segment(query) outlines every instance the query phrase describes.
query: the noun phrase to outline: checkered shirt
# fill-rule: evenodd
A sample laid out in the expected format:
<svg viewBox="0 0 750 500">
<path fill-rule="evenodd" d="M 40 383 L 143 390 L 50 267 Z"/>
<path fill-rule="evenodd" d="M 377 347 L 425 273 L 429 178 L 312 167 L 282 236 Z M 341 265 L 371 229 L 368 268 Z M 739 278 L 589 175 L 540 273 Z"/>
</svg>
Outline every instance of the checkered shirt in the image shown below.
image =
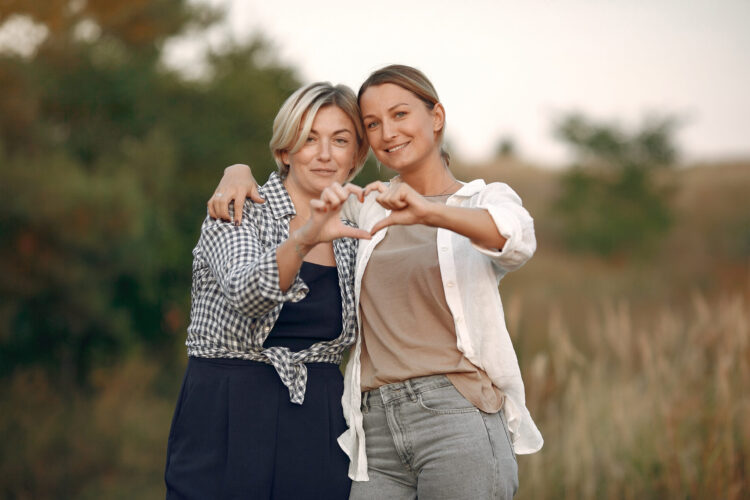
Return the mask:
<svg viewBox="0 0 750 500">
<path fill-rule="evenodd" d="M 208 358 L 237 358 L 263 362 L 273 365 L 284 384 L 288 387 L 291 401 L 300 405 L 304 400 L 307 378 L 306 362 L 340 363 L 344 353 L 356 340 L 356 318 L 354 306 L 354 275 L 357 241 L 350 238 L 334 239 L 333 246 L 338 272 L 342 303 L 343 329 L 337 339 L 315 343 L 309 348 L 295 353 L 284 347 L 262 348 L 263 344 L 278 318 L 284 303 L 301 301 L 310 291 L 298 274 L 287 292 L 280 291 L 276 249 L 289 235 L 289 222 L 295 214 L 294 206 L 277 173 L 273 173 L 260 191 L 266 202 L 258 205 L 246 199 L 241 226 L 207 217 L 202 226 L 200 238 L 194 250 L 191 315 L 186 344 L 189 356 Z"/>
</svg>

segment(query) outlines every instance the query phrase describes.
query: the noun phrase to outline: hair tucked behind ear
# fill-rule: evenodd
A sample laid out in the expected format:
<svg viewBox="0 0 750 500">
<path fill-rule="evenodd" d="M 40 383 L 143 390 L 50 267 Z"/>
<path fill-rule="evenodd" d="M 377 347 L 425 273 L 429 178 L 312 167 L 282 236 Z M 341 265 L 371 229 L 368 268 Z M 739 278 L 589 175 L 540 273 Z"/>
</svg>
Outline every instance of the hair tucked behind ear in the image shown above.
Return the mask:
<svg viewBox="0 0 750 500">
<path fill-rule="evenodd" d="M 361 86 L 358 93 L 358 102 L 361 102 L 361 98 L 364 92 L 371 86 L 376 86 L 388 83 L 394 84 L 411 92 L 425 104 L 429 110 L 432 110 L 436 104 L 440 102 L 437 92 L 432 84 L 426 76 L 419 69 L 404 65 L 389 65 L 373 72 L 365 81 Z M 447 167 L 450 163 L 450 155 L 443 144 L 443 140 L 445 128 L 445 121 L 442 128 L 438 134 L 441 155 Z"/>
</svg>

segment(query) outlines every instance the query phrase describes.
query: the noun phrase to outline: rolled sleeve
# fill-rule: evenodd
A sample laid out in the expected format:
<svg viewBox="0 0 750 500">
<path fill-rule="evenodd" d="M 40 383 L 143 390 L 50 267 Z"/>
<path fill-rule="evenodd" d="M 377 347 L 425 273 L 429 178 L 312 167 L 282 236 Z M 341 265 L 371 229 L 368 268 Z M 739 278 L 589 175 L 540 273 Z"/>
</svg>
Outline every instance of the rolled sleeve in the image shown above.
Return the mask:
<svg viewBox="0 0 750 500">
<path fill-rule="evenodd" d="M 479 193 L 476 208 L 485 209 L 489 213 L 499 232 L 506 240 L 505 244 L 502 249 L 489 249 L 473 243 L 474 248 L 491 259 L 493 263 L 505 271 L 512 271 L 521 267 L 534 253 L 536 249 L 536 241 L 533 220 L 529 213 L 523 206 L 520 197 L 507 184 L 499 183 L 491 183 Z"/>
<path fill-rule="evenodd" d="M 229 305 L 240 313 L 252 317 L 260 317 L 282 302 L 302 300 L 310 290 L 300 277 L 298 272 L 291 287 L 285 293 L 280 289 L 278 263 L 276 257 L 277 247 L 264 250 L 256 225 L 245 215 L 242 225 L 237 227 L 230 223 L 208 218 L 203 225 L 199 243 L 208 265 L 216 279 L 222 294 Z"/>
</svg>

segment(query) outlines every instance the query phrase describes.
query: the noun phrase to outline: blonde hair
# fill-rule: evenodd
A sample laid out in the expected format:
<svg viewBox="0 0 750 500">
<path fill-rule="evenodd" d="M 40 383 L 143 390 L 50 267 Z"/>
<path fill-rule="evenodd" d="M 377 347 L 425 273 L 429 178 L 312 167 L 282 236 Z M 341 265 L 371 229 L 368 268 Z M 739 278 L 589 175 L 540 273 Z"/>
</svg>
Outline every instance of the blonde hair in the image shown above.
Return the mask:
<svg viewBox="0 0 750 500">
<path fill-rule="evenodd" d="M 351 120 L 355 128 L 358 148 L 356 153 L 352 172 L 348 178 L 349 181 L 360 171 L 366 159 L 369 147 L 362 124 L 358 101 L 352 89 L 344 85 L 333 85 L 328 82 L 316 82 L 296 90 L 282 105 L 273 122 L 273 134 L 269 145 L 282 178 L 286 177 L 289 171 L 289 165 L 282 162 L 282 152 L 293 154 L 302 148 L 310 132 L 314 120 L 318 111 L 325 106 L 335 106 L 342 110 Z"/>
<path fill-rule="evenodd" d="M 423 102 L 430 111 L 440 102 L 437 92 L 428 78 L 419 69 L 404 65 L 389 65 L 373 72 L 365 81 L 361 86 L 358 93 L 358 102 L 360 102 L 363 94 L 369 87 L 390 83 L 398 86 L 412 93 Z M 450 163 L 450 155 L 443 144 L 443 140 L 445 128 L 445 121 L 442 128 L 438 134 L 438 140 L 440 144 L 440 153 L 447 167 Z"/>
</svg>

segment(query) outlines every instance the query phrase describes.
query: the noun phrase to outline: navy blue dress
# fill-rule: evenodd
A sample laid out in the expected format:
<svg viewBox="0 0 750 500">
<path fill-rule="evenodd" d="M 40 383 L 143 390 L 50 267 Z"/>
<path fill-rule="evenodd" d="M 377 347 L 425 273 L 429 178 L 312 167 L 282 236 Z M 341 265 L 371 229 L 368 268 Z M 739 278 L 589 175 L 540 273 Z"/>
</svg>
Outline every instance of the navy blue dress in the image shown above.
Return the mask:
<svg viewBox="0 0 750 500">
<path fill-rule="evenodd" d="M 341 405 L 343 378 L 338 365 L 327 363 L 307 363 L 308 375 L 304 404 L 291 404 L 288 389 L 281 381 L 273 366 L 260 362 L 235 359 L 190 357 L 175 412 L 169 437 L 165 477 L 168 499 L 344 499 L 349 496 L 348 459 L 335 440 L 346 428 Z M 299 273 L 311 291 L 298 303 L 286 302 L 263 347 L 283 346 L 295 351 L 306 349 L 316 342 L 335 339 L 342 333 L 342 307 L 337 268 L 304 262 Z"/>
</svg>

